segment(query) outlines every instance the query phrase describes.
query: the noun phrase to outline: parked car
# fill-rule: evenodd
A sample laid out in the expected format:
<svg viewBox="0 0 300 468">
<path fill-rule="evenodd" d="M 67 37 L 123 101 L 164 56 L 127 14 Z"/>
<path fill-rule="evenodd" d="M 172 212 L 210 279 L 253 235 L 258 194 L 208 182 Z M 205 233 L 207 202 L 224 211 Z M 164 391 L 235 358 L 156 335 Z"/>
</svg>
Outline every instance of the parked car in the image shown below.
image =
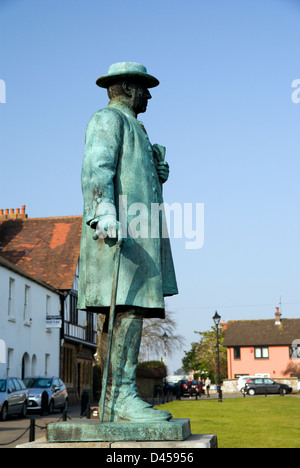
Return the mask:
<svg viewBox="0 0 300 468">
<path fill-rule="evenodd" d="M 197 392 L 197 382 L 196 380 L 192 380 L 184 379 L 179 382 L 180 388 L 180 392 L 181 396 L 187 395 L 191 396 L 196 394 Z"/>
<path fill-rule="evenodd" d="M 244 388 L 246 383 L 249 379 L 255 378 L 255 376 L 251 376 L 247 375 L 249 376 L 243 376 L 239 377 L 239 378 L 236 385 L 237 385 L 237 390 L 239 391 L 243 391 Z"/>
<path fill-rule="evenodd" d="M 300 380 L 297 384 L 297 389 L 299 393 L 300 391 Z"/>
<path fill-rule="evenodd" d="M 250 378 L 246 383 L 244 388 L 244 392 L 250 395 L 261 394 L 287 394 L 292 392 L 292 387 L 287 385 L 276 382 L 270 379 L 264 378 Z"/>
<path fill-rule="evenodd" d="M 65 384 L 57 377 L 26 377 L 24 382 L 29 391 L 28 410 L 39 410 L 42 412 L 47 410 L 51 415 L 55 409 L 60 409 L 62 411 L 68 407 L 68 400 L 69 398 Z"/>
<path fill-rule="evenodd" d="M 177 393 L 177 384 L 172 382 L 165 382 L 163 389 L 164 395 L 176 395 Z"/>
<path fill-rule="evenodd" d="M 12 377 L 5 379 L 0 379 L 0 417 L 3 421 L 7 420 L 8 415 L 17 414 L 22 417 L 26 417 L 27 412 L 28 400 L 28 391 L 25 386 L 21 379 Z"/>
</svg>

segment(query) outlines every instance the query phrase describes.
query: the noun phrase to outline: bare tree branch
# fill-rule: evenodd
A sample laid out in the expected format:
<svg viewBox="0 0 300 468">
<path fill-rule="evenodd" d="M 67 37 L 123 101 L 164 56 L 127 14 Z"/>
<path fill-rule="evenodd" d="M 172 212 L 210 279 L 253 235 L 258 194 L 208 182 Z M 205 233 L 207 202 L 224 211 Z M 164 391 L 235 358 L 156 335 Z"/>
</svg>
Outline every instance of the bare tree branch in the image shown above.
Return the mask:
<svg viewBox="0 0 300 468">
<path fill-rule="evenodd" d="M 164 355 L 165 345 L 163 336 L 165 333 L 169 336 L 166 341 L 166 351 L 169 356 L 175 351 L 182 348 L 185 342 L 184 337 L 176 333 L 176 322 L 174 318 L 174 313 L 166 310 L 166 319 L 145 319 L 144 323 L 141 348 L 140 353 L 140 360 L 151 360 L 150 356 L 160 359 Z"/>
</svg>

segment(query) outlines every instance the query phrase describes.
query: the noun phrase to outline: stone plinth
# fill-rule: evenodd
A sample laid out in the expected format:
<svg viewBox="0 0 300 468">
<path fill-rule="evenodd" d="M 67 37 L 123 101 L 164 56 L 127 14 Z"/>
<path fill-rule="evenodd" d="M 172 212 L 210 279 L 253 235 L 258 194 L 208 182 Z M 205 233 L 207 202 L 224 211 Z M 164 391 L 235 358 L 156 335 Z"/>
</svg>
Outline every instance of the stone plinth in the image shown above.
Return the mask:
<svg viewBox="0 0 300 468">
<path fill-rule="evenodd" d="M 54 423 L 47 425 L 47 441 L 51 443 L 60 442 L 120 442 L 137 441 L 141 442 L 158 441 L 183 441 L 187 439 L 191 436 L 190 419 L 172 419 L 171 421 L 157 422 L 130 422 L 126 421 L 122 422 L 107 422 L 101 423 L 97 420 L 76 419 L 65 422 Z"/>
<path fill-rule="evenodd" d="M 209 434 L 205 435 L 199 434 L 195 434 L 183 441 L 159 441 L 141 442 L 137 441 L 119 442 L 67 442 L 55 443 L 47 442 L 46 438 L 38 441 L 17 446 L 16 448 L 27 449 L 43 448 L 54 449 L 86 448 L 107 449 L 120 449 L 121 452 L 124 449 L 134 449 L 138 450 L 151 449 L 168 449 L 173 450 L 188 449 L 192 450 L 197 449 L 217 448 L 217 439 L 216 435 Z"/>
</svg>

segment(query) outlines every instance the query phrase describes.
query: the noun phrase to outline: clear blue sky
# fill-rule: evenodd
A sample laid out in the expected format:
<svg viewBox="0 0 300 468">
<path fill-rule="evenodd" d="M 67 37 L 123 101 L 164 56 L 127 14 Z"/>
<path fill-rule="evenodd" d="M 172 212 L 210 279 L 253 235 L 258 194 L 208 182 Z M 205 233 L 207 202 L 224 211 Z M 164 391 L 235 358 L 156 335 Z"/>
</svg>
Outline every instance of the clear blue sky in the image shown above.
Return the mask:
<svg viewBox="0 0 300 468">
<path fill-rule="evenodd" d="M 186 350 L 195 338 L 194 332 L 210 329 L 215 308 L 224 320 L 241 319 L 273 318 L 276 305 L 282 295 L 282 313 L 285 318 L 300 317 L 300 221 L 299 217 L 300 185 L 300 105 L 292 102 L 292 80 L 300 79 L 299 56 L 300 32 L 300 1 L 293 0 L 92 0 L 0 0 L 0 78 L 6 82 L 6 104 L 0 104 L 0 151 L 1 157 L 0 208 L 15 208 L 25 204 L 30 217 L 74 215 L 83 214 L 80 178 L 86 125 L 91 115 L 108 103 L 106 93 L 95 85 L 95 80 L 107 71 L 109 64 L 120 61 L 142 62 L 161 81 L 161 85 L 153 90 L 147 113 L 141 116 L 151 140 L 167 147 L 167 156 L 171 169 L 169 182 L 165 186 L 165 202 L 205 203 L 205 244 L 199 251 L 185 250 L 185 240 L 171 240 L 180 293 L 167 301 L 169 309 L 175 311 L 179 332 L 186 337 Z M 170 370 L 180 368 L 183 351 L 169 360 Z"/>
</svg>

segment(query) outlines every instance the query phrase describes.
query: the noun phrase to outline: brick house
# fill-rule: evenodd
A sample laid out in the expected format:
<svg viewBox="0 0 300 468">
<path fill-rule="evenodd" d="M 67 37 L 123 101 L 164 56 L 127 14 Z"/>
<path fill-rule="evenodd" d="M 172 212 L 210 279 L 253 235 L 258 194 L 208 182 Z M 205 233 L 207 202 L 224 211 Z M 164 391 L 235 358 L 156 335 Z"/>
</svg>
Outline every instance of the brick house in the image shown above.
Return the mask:
<svg viewBox="0 0 300 468">
<path fill-rule="evenodd" d="M 55 217 L 43 218 L 28 218 L 23 205 L 21 210 L 0 210 L 0 255 L 33 278 L 46 284 L 59 291 L 61 299 L 61 325 L 59 341 L 60 355 L 59 360 L 60 378 L 66 383 L 71 400 L 79 399 L 84 388 L 91 394 L 93 386 L 93 357 L 97 348 L 97 315 L 77 310 L 78 272 L 82 216 Z"/>
<path fill-rule="evenodd" d="M 227 347 L 228 367 L 228 379 L 234 379 L 243 375 L 249 375 L 264 374 L 273 378 L 293 377 L 293 374 L 285 374 L 289 364 L 300 361 L 298 357 L 299 353 L 300 335 L 300 319 L 281 319 L 281 315 L 278 308 L 276 307 L 275 320 L 252 320 L 228 321 L 224 342 L 224 346 Z"/>
</svg>

